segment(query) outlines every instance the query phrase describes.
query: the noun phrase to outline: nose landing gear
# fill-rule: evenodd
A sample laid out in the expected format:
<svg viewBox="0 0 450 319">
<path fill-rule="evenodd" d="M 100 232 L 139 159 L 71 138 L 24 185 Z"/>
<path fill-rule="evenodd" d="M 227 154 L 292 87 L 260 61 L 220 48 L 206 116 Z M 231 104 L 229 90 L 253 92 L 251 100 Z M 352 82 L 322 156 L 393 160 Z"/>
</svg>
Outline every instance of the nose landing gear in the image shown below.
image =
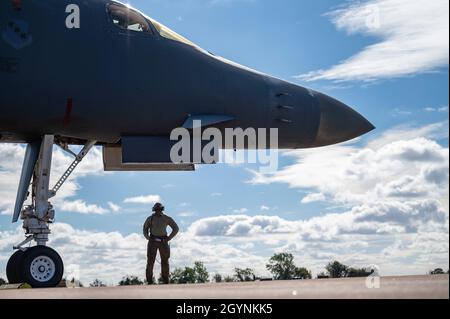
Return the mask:
<svg viewBox="0 0 450 319">
<path fill-rule="evenodd" d="M 63 149 L 71 154 L 75 155 L 75 159 L 51 191 L 49 185 L 54 135 L 45 135 L 41 141 L 28 144 L 27 148 L 18 191 L 13 219 L 13 223 L 17 221 L 19 217 L 23 220 L 23 227 L 27 235 L 24 241 L 13 248 L 18 250 L 12 255 L 7 264 L 7 275 L 9 283 L 28 283 L 34 288 L 56 287 L 63 277 L 64 270 L 63 261 L 56 251 L 46 246 L 50 232 L 49 224 L 53 222 L 55 213 L 53 207 L 48 200 L 53 197 L 91 148 L 95 145 L 97 141 L 89 141 L 77 156 L 64 145 Z M 32 204 L 22 208 L 32 178 Z M 38 246 L 27 248 L 22 246 L 34 240 Z"/>
</svg>

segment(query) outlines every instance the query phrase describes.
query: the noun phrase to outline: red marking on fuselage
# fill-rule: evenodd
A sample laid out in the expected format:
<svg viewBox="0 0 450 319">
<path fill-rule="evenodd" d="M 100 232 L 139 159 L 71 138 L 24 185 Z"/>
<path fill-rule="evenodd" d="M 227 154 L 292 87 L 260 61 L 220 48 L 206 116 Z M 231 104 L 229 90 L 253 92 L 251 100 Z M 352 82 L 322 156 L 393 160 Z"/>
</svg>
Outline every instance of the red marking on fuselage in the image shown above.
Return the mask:
<svg viewBox="0 0 450 319">
<path fill-rule="evenodd" d="M 68 98 L 67 101 L 65 113 L 63 121 L 63 123 L 65 126 L 69 124 L 70 120 L 71 113 L 73 108 L 73 100 L 72 98 Z"/>
</svg>

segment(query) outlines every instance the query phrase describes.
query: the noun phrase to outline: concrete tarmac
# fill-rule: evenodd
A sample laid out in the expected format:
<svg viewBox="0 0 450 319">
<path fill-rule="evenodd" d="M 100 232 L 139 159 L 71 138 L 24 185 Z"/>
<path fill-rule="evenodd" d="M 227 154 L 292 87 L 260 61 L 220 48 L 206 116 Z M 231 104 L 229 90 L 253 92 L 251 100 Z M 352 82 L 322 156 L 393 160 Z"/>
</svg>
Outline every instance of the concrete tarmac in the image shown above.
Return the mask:
<svg viewBox="0 0 450 319">
<path fill-rule="evenodd" d="M 115 287 L 95 288 L 70 288 L 0 290 L 0 299 L 399 299 L 449 299 L 449 275 L 444 275 L 430 276 L 380 277 L 380 288 L 369 289 L 366 285 L 366 278 L 325 279 L 321 280 L 277 281 L 241 283 L 231 283 L 188 285 Z"/>
</svg>

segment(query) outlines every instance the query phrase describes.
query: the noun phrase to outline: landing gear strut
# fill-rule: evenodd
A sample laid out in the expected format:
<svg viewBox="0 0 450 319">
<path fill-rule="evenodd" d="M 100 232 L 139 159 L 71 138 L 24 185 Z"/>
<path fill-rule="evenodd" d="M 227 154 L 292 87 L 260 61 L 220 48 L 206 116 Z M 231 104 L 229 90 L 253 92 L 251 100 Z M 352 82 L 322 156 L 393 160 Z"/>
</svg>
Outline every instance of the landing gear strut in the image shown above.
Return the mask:
<svg viewBox="0 0 450 319">
<path fill-rule="evenodd" d="M 67 152 L 74 155 L 75 159 L 53 188 L 49 190 L 50 175 L 53 147 L 55 140 L 53 135 L 45 135 L 42 140 L 28 144 L 26 152 L 15 207 L 13 222 L 17 222 L 19 217 L 23 222 L 26 239 L 13 248 L 17 251 L 12 255 L 7 264 L 7 275 L 9 283 L 29 283 L 33 288 L 53 287 L 57 286 L 63 277 L 64 270 L 63 261 L 56 251 L 46 246 L 50 232 L 49 224 L 53 223 L 55 214 L 53 207 L 49 201 L 56 193 L 88 152 L 95 145 L 97 141 L 89 141 L 77 155 L 70 151 L 66 145 L 59 145 Z M 24 207 L 23 206 L 32 179 L 32 204 Z M 37 246 L 31 247 L 23 247 L 34 240 Z"/>
</svg>

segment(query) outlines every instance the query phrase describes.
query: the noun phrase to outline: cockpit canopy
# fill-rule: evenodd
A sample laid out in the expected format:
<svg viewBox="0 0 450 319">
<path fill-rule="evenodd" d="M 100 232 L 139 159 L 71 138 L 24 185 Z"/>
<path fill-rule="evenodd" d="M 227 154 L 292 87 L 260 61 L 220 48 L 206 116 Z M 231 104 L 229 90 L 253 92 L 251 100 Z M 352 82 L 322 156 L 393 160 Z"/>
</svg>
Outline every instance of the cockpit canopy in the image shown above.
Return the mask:
<svg viewBox="0 0 450 319">
<path fill-rule="evenodd" d="M 197 47 L 197 45 L 173 31 L 159 22 L 149 17 L 135 9 L 119 2 L 113 2 L 107 5 L 107 11 L 113 23 L 120 28 L 137 32 L 153 33 L 150 24 L 150 22 L 161 37 L 180 42 Z"/>
</svg>

